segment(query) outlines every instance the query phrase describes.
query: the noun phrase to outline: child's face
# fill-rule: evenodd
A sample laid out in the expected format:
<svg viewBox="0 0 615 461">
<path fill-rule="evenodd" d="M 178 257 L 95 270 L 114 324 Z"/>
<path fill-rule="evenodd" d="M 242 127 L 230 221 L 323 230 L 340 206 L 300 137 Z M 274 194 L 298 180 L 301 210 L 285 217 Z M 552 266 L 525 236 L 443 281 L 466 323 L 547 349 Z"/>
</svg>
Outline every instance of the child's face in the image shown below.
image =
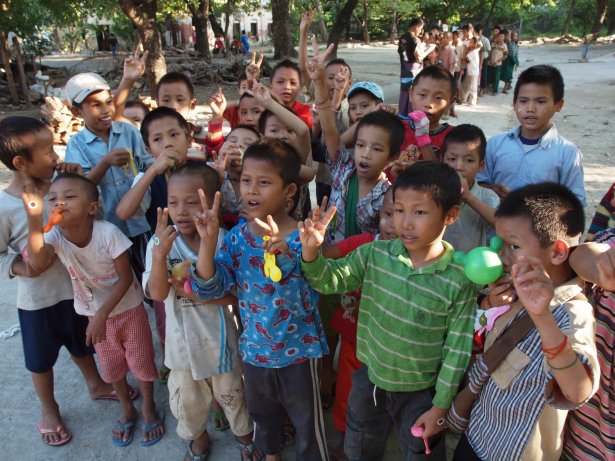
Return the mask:
<svg viewBox="0 0 615 461">
<path fill-rule="evenodd" d="M 240 192 L 242 199 L 243 208 L 250 220 L 251 219 L 258 218 L 266 221 L 266 217 L 270 215 L 274 217 L 286 212 L 287 200 L 291 199 L 297 190 L 296 184 L 284 185 L 281 175 L 268 161 L 251 158 L 244 159 L 240 182 Z"/>
<path fill-rule="evenodd" d="M 246 79 L 242 79 L 239 83 L 239 94 L 240 96 L 244 94 L 247 90 L 249 90 L 248 84 L 248 80 Z"/>
<path fill-rule="evenodd" d="M 380 238 L 383 240 L 391 240 L 398 237 L 395 231 L 394 224 L 394 207 L 392 189 L 391 187 L 385 195 L 382 207 L 380 211 L 380 217 L 379 226 Z"/>
<path fill-rule="evenodd" d="M 177 227 L 181 235 L 196 235 L 196 229 L 193 218 L 195 213 L 203 211 L 198 193 L 198 189 L 204 189 L 203 180 L 197 175 L 192 174 L 188 175 L 181 175 L 172 176 L 168 182 L 168 199 L 167 206 L 170 218 Z M 211 199 L 207 197 L 208 206 L 211 206 Z"/>
<path fill-rule="evenodd" d="M 112 125 L 113 118 L 115 114 L 115 108 L 112 97 L 111 92 L 107 90 L 102 90 L 91 94 L 83 101 L 80 108 L 73 108 L 77 111 L 77 115 L 83 117 L 86 127 L 95 134 L 104 133 L 108 133 Z"/>
<path fill-rule="evenodd" d="M 62 220 L 58 227 L 62 228 L 70 228 L 76 226 L 80 226 L 95 216 L 98 209 L 98 202 L 93 201 L 88 191 L 87 186 L 78 180 L 68 178 L 54 181 L 50 187 L 48 195 L 48 202 L 52 208 L 62 208 Z"/>
<path fill-rule="evenodd" d="M 500 255 L 506 272 L 510 274 L 513 266 L 518 260 L 520 256 L 536 257 L 542 261 L 543 265 L 547 270 L 552 265 L 551 260 L 552 245 L 545 248 L 541 247 L 538 238 L 531 229 L 531 224 L 529 219 L 525 217 L 500 217 L 496 219 L 496 234 L 503 239 L 504 245 L 500 251 Z"/>
<path fill-rule="evenodd" d="M 325 71 L 326 73 L 326 80 L 330 99 L 332 99 L 335 88 L 335 78 L 337 74 L 341 72 L 342 69 L 348 67 L 341 64 L 334 64 L 327 66 Z M 347 80 L 347 84 L 350 77 L 348 72 Z"/>
<path fill-rule="evenodd" d="M 191 111 L 196 106 L 196 99 L 191 97 L 188 87 L 182 82 L 170 82 L 160 86 L 157 96 L 157 104 L 161 107 L 167 107 L 177 111 L 185 118 L 188 119 Z"/>
<path fill-rule="evenodd" d="M 291 129 L 281 120 L 275 115 L 270 115 L 267 120 L 267 122 L 265 125 L 264 136 L 266 137 L 278 139 L 285 141 L 291 144 L 297 140 L 297 134 Z"/>
<path fill-rule="evenodd" d="M 430 122 L 431 129 L 438 126 L 441 118 L 449 108 L 452 101 L 451 89 L 449 81 L 428 77 L 423 77 L 410 88 L 410 99 L 413 110 L 417 110 L 425 112 Z"/>
<path fill-rule="evenodd" d="M 389 161 L 390 153 L 390 134 L 382 127 L 370 125 L 365 125 L 358 130 L 354 153 L 355 159 L 355 165 L 358 176 L 368 179 L 373 179 L 379 177 Z"/>
<path fill-rule="evenodd" d="M 376 110 L 377 109 L 378 101 L 369 95 L 362 91 L 352 95 L 348 100 L 349 107 L 348 112 L 349 119 L 351 123 L 356 123 L 365 115 Z"/>
<path fill-rule="evenodd" d="M 30 159 L 23 158 L 24 172 L 34 179 L 45 180 L 49 180 L 53 177 L 58 161 L 58 155 L 54 152 L 53 135 L 50 129 L 40 129 L 35 135 L 29 136 L 30 152 Z"/>
<path fill-rule="evenodd" d="M 155 158 L 165 151 L 170 151 L 178 155 L 178 166 L 184 163 L 192 140 L 190 134 L 185 132 L 176 119 L 172 117 L 164 117 L 153 121 L 149 126 L 148 141 L 149 145 L 148 152 Z"/>
<path fill-rule="evenodd" d="M 449 142 L 444 157 L 444 162 L 456 170 L 462 176 L 467 180 L 468 185 L 472 186 L 476 176 L 484 167 L 484 162 L 480 160 L 480 156 L 479 152 L 480 142 Z"/>
<path fill-rule="evenodd" d="M 562 109 L 564 102 L 563 100 L 555 102 L 551 85 L 545 84 L 527 83 L 520 87 L 517 98 L 513 105 L 517 118 L 521 125 L 521 135 L 529 139 L 537 139 L 543 135 L 548 130 L 551 125 L 551 120 L 554 115 Z"/>
<path fill-rule="evenodd" d="M 243 153 L 245 149 L 259 139 L 252 131 L 242 128 L 236 128 L 230 132 L 220 150 L 220 154 L 224 156 L 231 152 L 239 150 Z M 239 160 L 238 163 L 230 165 L 230 169 L 236 173 L 240 173 L 242 168 L 242 164 Z"/>
<path fill-rule="evenodd" d="M 255 98 L 246 97 L 241 100 L 238 109 L 238 116 L 239 124 L 243 124 L 251 126 L 258 129 L 258 123 L 261 113 L 264 112 L 264 107 L 258 104 Z"/>
<path fill-rule="evenodd" d="M 421 252 L 440 242 L 446 226 L 452 224 L 457 217 L 460 207 L 454 207 L 444 215 L 441 207 L 437 205 L 429 192 L 421 191 L 410 188 L 395 190 L 394 209 L 394 229 L 397 234 L 410 254 L 414 252 Z"/>
<path fill-rule="evenodd" d="M 505 40 L 506 37 L 504 33 L 498 33 L 496 40 L 496 41 L 498 44 L 502 44 Z"/>
<path fill-rule="evenodd" d="M 271 79 L 271 88 L 270 86 L 271 93 L 278 97 L 283 103 L 285 105 L 289 107 L 293 105 L 300 91 L 300 77 L 297 71 L 292 68 L 284 68 L 286 67 L 278 69 Z"/>
<path fill-rule="evenodd" d="M 146 114 L 142 108 L 137 106 L 132 106 L 134 107 L 125 108 L 124 113 L 124 117 L 131 121 L 129 122 L 138 129 L 140 129 L 143 120 Z"/>
</svg>

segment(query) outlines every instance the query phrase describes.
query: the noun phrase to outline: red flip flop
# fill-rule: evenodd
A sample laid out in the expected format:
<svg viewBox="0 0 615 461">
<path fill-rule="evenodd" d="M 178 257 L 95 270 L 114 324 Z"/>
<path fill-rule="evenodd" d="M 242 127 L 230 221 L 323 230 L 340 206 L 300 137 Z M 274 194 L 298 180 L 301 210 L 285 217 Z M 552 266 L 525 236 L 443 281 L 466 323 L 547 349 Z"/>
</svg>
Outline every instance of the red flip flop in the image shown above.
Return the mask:
<svg viewBox="0 0 615 461">
<path fill-rule="evenodd" d="M 106 394 L 100 396 L 92 400 L 113 400 L 117 401 L 119 400 L 117 396 L 117 394 L 115 390 L 112 391 Z M 129 396 L 132 401 L 136 400 L 139 396 L 139 392 L 135 389 L 133 387 L 129 386 Z"/>
<path fill-rule="evenodd" d="M 63 423 L 58 425 L 56 429 L 47 429 L 42 427 L 42 421 L 38 421 L 37 428 L 41 436 L 41 437 L 46 434 L 58 434 L 60 437 L 60 439 L 54 442 L 46 441 L 43 438 L 43 443 L 50 446 L 56 447 L 64 445 L 70 441 L 72 437 L 72 435 L 66 428 Z M 67 435 L 63 437 L 60 435 L 63 430 Z"/>
</svg>

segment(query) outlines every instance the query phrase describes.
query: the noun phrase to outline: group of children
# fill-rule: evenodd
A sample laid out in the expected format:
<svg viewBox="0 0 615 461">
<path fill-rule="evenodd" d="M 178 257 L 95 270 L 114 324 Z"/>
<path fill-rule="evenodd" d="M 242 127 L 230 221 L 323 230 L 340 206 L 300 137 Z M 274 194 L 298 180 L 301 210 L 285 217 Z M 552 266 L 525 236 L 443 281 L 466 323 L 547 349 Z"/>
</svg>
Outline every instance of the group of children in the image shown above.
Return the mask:
<svg viewBox="0 0 615 461">
<path fill-rule="evenodd" d="M 274 67 L 269 87 L 259 81 L 260 62 L 253 56 L 240 83 L 240 100 L 228 102 L 220 89 L 211 99 L 212 118 L 206 129 L 186 122 L 196 102 L 189 78 L 170 72 L 158 83 L 156 110 L 128 103 L 122 114 L 107 83 L 95 74 L 78 74 L 67 83 L 68 104 L 86 125 L 68 144 L 65 162 L 59 162 L 48 127 L 32 118 L 9 117 L 0 122 L 0 159 L 13 173 L 13 181 L 0 195 L 0 259 L 4 273 L 18 278 L 18 305 L 26 364 L 43 408 L 38 428 L 45 444 L 58 447 L 72 439 L 53 394 L 53 366 L 62 345 L 66 346 L 85 378 L 91 399 L 118 399 L 122 411 L 112 430 L 111 443 L 121 447 L 132 442 L 139 413 L 132 402 L 140 394 L 126 383 L 128 370 L 137 378 L 141 396 L 142 446 L 156 444 L 165 434 L 164 418 L 152 395 L 158 373 L 145 303 L 152 305 L 168 377 L 169 405 L 178 422 L 177 434 L 189 443 L 183 460 L 206 461 L 212 448 L 206 427 L 211 406 L 219 407 L 237 440 L 243 460 L 275 460 L 294 437 L 296 460 L 381 459 L 390 429 L 397 429 L 404 459 L 555 460 L 563 453 L 569 460 L 613 458 L 610 403 L 613 332 L 611 293 L 601 290 L 595 305 L 598 330 L 581 278 L 609 290 L 613 284 L 612 237 L 602 214 L 593 231 L 605 230 L 597 243 L 579 245 L 584 228 L 585 195 L 581 152 L 558 134 L 551 118 L 563 107 L 564 83 L 558 69 L 542 64 L 520 73 L 512 102 L 520 126 L 487 141 L 479 126 L 440 123 L 456 99 L 458 83 L 450 69 L 434 64 L 416 74 L 406 96 L 410 110 L 400 113 L 385 103 L 382 88 L 373 82 L 353 81 L 349 65 L 340 58 L 327 62 L 326 53 L 307 58 L 307 36 L 313 13 L 302 19 L 299 64 L 284 59 Z M 484 288 L 471 283 L 453 253 L 485 245 L 496 233 L 503 241 L 504 276 Z M 322 412 L 332 405 L 335 427 L 343 436 L 343 446 L 328 447 Z M 492 308 L 498 308 L 483 336 L 474 333 Z M 463 412 L 458 399 L 466 385 L 474 398 Z M 311 206 L 307 185 L 316 177 L 318 204 Z M 303 87 L 313 96 L 312 106 L 297 101 Z M 52 214 L 61 216 L 56 226 L 43 226 Z M 337 377 L 332 363 L 339 342 Z M 529 320 L 527 332 L 510 339 Z M 229 123 L 232 129 L 224 138 L 222 124 Z M 92 357 L 95 350 L 99 357 L 100 375 Z M 141 132 L 121 119 L 128 116 Z"/>
</svg>

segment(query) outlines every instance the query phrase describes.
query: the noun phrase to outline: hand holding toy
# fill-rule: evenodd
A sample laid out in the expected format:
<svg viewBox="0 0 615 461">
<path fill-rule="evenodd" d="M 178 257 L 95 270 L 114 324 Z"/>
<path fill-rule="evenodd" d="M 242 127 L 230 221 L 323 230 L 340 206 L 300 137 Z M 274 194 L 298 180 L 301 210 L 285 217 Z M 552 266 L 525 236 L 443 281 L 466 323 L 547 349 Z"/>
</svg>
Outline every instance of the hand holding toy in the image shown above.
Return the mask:
<svg viewBox="0 0 615 461">
<path fill-rule="evenodd" d="M 424 428 L 421 426 L 413 426 L 411 429 L 411 434 L 416 437 L 422 438 L 424 433 Z M 425 446 L 425 454 L 427 455 L 431 454 L 431 451 L 429 446 L 428 441 L 425 437 L 423 439 Z"/>
</svg>

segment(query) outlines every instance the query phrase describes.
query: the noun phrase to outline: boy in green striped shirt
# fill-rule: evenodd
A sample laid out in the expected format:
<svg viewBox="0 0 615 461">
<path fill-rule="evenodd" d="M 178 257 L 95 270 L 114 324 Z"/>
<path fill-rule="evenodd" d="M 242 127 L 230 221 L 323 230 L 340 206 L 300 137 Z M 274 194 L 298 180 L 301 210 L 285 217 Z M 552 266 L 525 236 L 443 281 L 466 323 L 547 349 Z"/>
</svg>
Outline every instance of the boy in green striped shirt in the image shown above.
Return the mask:
<svg viewBox="0 0 615 461">
<path fill-rule="evenodd" d="M 476 297 L 476 287 L 465 277 L 462 267 L 453 262 L 453 248 L 442 239 L 445 228 L 456 220 L 460 210 L 461 186 L 457 173 L 447 165 L 436 162 L 423 161 L 416 163 L 401 173 L 393 186 L 394 210 L 394 227 L 399 239 L 363 245 L 345 258 L 337 260 L 326 259 L 318 253 L 326 228 L 336 210 L 331 209 L 324 215 L 316 207 L 313 219 L 299 224 L 302 246 L 302 270 L 311 287 L 324 294 L 362 290 L 357 335 L 357 357 L 365 366 L 354 372 L 348 406 L 345 452 L 350 460 L 378 459 L 383 455 L 388 433 L 394 423 L 398 430 L 405 459 L 423 459 L 425 448 L 424 441 L 410 434 L 412 426 L 421 426 L 432 450 L 428 459 L 444 459 L 443 420 L 470 360 Z"/>
</svg>

